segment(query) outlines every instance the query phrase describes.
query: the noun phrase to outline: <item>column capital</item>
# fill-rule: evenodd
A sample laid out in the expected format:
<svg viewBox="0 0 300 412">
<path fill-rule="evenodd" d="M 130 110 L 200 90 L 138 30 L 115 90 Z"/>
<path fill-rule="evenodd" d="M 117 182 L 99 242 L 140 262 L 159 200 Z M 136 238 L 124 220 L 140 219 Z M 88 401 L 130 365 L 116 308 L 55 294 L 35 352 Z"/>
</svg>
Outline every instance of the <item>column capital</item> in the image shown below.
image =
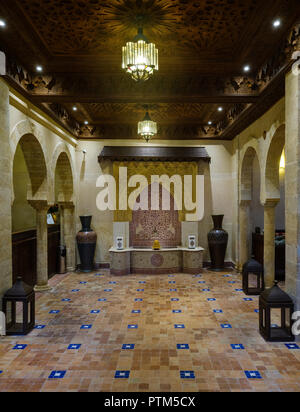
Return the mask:
<svg viewBox="0 0 300 412">
<path fill-rule="evenodd" d="M 272 199 L 267 199 L 263 202 L 263 206 L 266 208 L 275 208 L 278 204 L 280 201 L 280 199 L 276 198 Z"/>
<path fill-rule="evenodd" d="M 46 200 L 31 200 L 27 199 L 28 203 L 36 210 L 39 211 L 48 210 L 50 206 Z"/>
<path fill-rule="evenodd" d="M 250 206 L 251 202 L 251 200 L 240 200 L 239 205 L 240 206 L 245 207 Z"/>
<path fill-rule="evenodd" d="M 69 202 L 60 202 L 58 203 L 61 208 L 68 209 L 74 209 L 75 207 L 74 203 L 71 201 Z"/>
</svg>

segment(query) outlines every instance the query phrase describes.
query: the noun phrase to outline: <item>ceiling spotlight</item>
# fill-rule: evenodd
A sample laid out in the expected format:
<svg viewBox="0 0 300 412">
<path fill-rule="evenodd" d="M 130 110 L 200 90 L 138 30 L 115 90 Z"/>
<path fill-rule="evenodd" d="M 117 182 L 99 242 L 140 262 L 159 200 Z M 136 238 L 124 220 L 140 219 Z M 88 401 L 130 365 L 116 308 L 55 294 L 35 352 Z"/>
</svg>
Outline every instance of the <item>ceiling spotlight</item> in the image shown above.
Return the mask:
<svg viewBox="0 0 300 412">
<path fill-rule="evenodd" d="M 37 66 L 36 67 L 36 71 L 38 72 L 42 72 L 43 71 L 43 67 L 39 65 Z"/>
<path fill-rule="evenodd" d="M 0 27 L 6 27 L 6 22 L 4 20 L 0 20 Z"/>
<path fill-rule="evenodd" d="M 212 122 L 210 121 L 209 120 L 208 125 L 212 125 Z"/>
<path fill-rule="evenodd" d="M 275 20 L 273 23 L 273 27 L 277 28 L 280 27 L 281 23 L 281 20 L 279 19 Z"/>
<path fill-rule="evenodd" d="M 244 67 L 244 72 L 249 72 L 250 71 L 250 67 L 251 66 L 247 65 L 245 66 Z"/>
<path fill-rule="evenodd" d="M 88 121 L 84 121 L 84 124 L 87 125 L 90 123 Z"/>
<path fill-rule="evenodd" d="M 77 107 L 75 106 L 73 106 L 73 111 L 77 111 Z"/>
<path fill-rule="evenodd" d="M 223 107 L 219 107 L 218 110 L 220 112 L 224 111 L 223 110 Z"/>
</svg>

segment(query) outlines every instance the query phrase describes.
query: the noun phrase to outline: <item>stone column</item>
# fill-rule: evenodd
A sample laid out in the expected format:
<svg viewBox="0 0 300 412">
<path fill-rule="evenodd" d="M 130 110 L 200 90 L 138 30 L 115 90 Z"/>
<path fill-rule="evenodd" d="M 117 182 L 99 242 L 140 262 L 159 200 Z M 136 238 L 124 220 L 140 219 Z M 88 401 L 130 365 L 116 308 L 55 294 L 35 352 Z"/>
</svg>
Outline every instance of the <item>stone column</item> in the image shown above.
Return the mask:
<svg viewBox="0 0 300 412">
<path fill-rule="evenodd" d="M 11 154 L 9 140 L 9 89 L 4 80 L 0 79 L 0 148 L 1 146 L 0 155 L 0 226 L 1 230 L 0 243 L 0 305 L 3 294 L 12 286 L 12 258 L 11 235 L 12 231 L 11 222 L 12 181 Z M 0 311 L 2 306 L 1 304 Z"/>
<path fill-rule="evenodd" d="M 265 284 L 267 288 L 272 287 L 275 277 L 275 209 L 280 199 L 268 199 L 264 204 L 264 270 Z"/>
<path fill-rule="evenodd" d="M 249 259 L 249 222 L 249 216 L 250 200 L 241 200 L 239 207 L 239 254 L 238 271 L 241 272 L 243 266 Z"/>
<path fill-rule="evenodd" d="M 73 202 L 66 202 L 64 203 L 60 203 L 61 214 L 62 236 L 62 243 L 65 244 L 67 253 L 67 272 L 71 272 L 75 271 L 76 267 L 76 258 L 75 227 L 75 223 L 74 214 L 75 208 Z"/>
<path fill-rule="evenodd" d="M 300 71 L 298 67 L 299 61 L 294 66 L 292 71 L 286 77 L 286 148 L 285 152 L 286 158 L 285 184 L 286 208 L 286 291 L 293 299 L 296 305 L 296 310 L 300 311 Z"/>
<path fill-rule="evenodd" d="M 48 284 L 48 235 L 47 214 L 49 207 L 47 201 L 41 200 L 28 200 L 29 204 L 36 210 L 37 238 L 37 284 L 34 288 L 36 292 L 42 292 L 50 290 L 51 288 Z"/>
</svg>

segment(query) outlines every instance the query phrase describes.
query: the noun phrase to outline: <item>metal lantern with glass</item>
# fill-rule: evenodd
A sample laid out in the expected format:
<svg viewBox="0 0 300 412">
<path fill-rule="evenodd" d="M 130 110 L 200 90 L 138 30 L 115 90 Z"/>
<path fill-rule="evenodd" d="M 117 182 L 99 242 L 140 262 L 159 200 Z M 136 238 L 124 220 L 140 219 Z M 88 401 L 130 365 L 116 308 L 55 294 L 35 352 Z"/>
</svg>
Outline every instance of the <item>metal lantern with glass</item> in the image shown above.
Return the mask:
<svg viewBox="0 0 300 412">
<path fill-rule="evenodd" d="M 147 110 L 146 114 L 143 120 L 144 121 L 139 122 L 138 125 L 138 135 L 142 137 L 147 143 L 157 134 L 157 123 L 151 120 L 151 119 Z"/>
<path fill-rule="evenodd" d="M 135 81 L 145 81 L 149 79 L 153 74 L 154 70 L 158 70 L 158 51 L 153 43 L 149 43 L 147 38 L 144 36 L 142 28 L 138 28 L 138 33 L 135 37 L 132 42 L 127 42 L 126 45 L 122 49 L 122 68 L 126 70 L 131 76 Z"/>
</svg>

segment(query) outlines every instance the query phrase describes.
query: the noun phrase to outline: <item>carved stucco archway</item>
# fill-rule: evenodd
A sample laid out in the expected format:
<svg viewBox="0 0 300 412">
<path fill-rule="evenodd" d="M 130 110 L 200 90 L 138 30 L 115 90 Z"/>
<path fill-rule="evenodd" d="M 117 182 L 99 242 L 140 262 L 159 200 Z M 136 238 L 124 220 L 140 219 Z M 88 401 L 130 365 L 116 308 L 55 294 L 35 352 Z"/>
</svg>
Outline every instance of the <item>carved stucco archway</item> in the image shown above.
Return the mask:
<svg viewBox="0 0 300 412">
<path fill-rule="evenodd" d="M 60 143 L 56 148 L 53 155 L 50 170 L 50 203 L 61 202 L 74 202 L 75 180 L 75 171 L 73 162 L 72 157 L 68 148 L 64 143 Z"/>
<path fill-rule="evenodd" d="M 239 255 L 238 270 L 241 271 L 244 263 L 248 260 L 250 251 L 249 246 L 250 236 L 249 238 L 250 229 L 250 205 L 252 200 L 253 186 L 253 170 L 254 160 L 257 159 L 260 166 L 260 158 L 257 151 L 257 148 L 250 144 L 244 148 L 242 158 L 241 156 L 240 177 L 240 191 L 239 214 Z M 261 169 L 259 165 L 260 179 L 261 182 Z"/>
<path fill-rule="evenodd" d="M 47 165 L 48 164 L 45 150 L 42 141 L 34 133 L 34 129 L 28 120 L 23 120 L 16 125 L 10 136 L 11 160 L 11 164 L 10 166 L 13 174 L 13 170 L 16 152 L 19 144 L 23 153 L 30 179 L 30 187 L 28 187 L 27 196 L 27 200 L 39 200 L 48 201 L 49 189 L 49 173 Z M 14 194 L 14 189 L 12 189 L 12 197 L 11 202 L 13 203 L 15 195 Z"/>
<path fill-rule="evenodd" d="M 59 144 L 56 149 L 52 160 L 51 175 L 51 201 L 54 203 L 58 203 L 60 207 L 61 217 L 61 242 L 66 246 L 67 254 L 66 261 L 67 259 L 67 271 L 74 271 L 76 266 L 75 227 L 75 212 L 74 197 L 75 183 L 74 179 L 75 173 L 71 155 L 66 145 L 64 144 Z"/>
<path fill-rule="evenodd" d="M 280 200 L 280 189 L 279 168 L 281 156 L 285 145 L 285 125 L 283 124 L 277 128 L 272 137 L 267 151 L 265 167 L 264 172 L 265 170 L 264 178 L 265 176 L 265 200 L 275 199 Z"/>
<path fill-rule="evenodd" d="M 245 150 L 244 155 L 241 162 L 241 169 L 240 180 L 241 184 L 240 191 L 240 201 L 252 201 L 252 180 L 253 166 L 254 160 L 256 157 L 260 166 L 260 159 L 257 150 L 252 146 L 248 146 Z"/>
</svg>

